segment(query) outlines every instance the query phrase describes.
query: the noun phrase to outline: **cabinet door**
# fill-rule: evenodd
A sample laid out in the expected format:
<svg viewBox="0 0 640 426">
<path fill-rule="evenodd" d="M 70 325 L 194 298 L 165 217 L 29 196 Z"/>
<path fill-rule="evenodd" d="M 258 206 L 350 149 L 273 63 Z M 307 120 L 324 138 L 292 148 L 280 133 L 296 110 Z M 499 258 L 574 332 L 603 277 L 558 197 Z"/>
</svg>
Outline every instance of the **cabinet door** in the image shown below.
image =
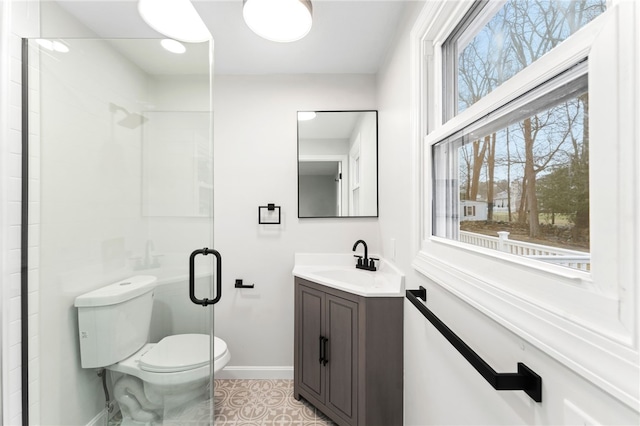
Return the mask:
<svg viewBox="0 0 640 426">
<path fill-rule="evenodd" d="M 323 403 L 325 402 L 325 369 L 321 361 L 321 352 L 322 338 L 324 334 L 324 317 L 325 293 L 302 285 L 297 285 L 297 296 L 300 309 L 296 320 L 299 324 L 298 333 L 298 339 L 299 345 L 297 354 L 298 358 L 300 387 L 314 396 Z"/>
<path fill-rule="evenodd" d="M 326 329 L 328 361 L 326 366 L 327 384 L 326 405 L 346 420 L 351 424 L 356 424 L 357 410 L 357 370 L 358 316 L 358 304 L 352 301 L 326 294 Z"/>
</svg>

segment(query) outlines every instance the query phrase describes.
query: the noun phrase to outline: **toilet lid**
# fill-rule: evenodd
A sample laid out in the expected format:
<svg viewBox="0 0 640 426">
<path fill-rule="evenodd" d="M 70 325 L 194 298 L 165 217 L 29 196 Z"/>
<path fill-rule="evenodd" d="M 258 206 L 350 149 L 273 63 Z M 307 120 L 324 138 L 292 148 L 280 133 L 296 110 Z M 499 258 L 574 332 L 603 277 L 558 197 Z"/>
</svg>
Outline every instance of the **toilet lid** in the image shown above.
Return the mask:
<svg viewBox="0 0 640 426">
<path fill-rule="evenodd" d="M 179 335 L 168 336 L 164 338 L 140 358 L 140 369 L 152 372 L 176 372 L 188 370 L 208 365 L 210 363 L 209 354 L 209 350 L 210 340 L 208 335 L 202 334 L 185 334 Z M 222 356 L 227 349 L 225 342 L 214 336 L 214 352 L 215 358 Z"/>
</svg>

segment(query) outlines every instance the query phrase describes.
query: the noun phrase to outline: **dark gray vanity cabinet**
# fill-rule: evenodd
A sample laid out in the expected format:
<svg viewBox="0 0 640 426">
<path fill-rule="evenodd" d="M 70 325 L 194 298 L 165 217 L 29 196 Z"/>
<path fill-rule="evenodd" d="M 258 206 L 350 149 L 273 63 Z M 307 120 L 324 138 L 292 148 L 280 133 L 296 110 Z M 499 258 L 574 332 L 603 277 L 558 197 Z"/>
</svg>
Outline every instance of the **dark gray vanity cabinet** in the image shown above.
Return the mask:
<svg viewBox="0 0 640 426">
<path fill-rule="evenodd" d="M 303 397 L 340 425 L 392 426 L 402 425 L 403 383 L 403 298 L 367 298 L 331 288 L 296 277 L 295 282 L 294 395 L 296 399 Z"/>
</svg>

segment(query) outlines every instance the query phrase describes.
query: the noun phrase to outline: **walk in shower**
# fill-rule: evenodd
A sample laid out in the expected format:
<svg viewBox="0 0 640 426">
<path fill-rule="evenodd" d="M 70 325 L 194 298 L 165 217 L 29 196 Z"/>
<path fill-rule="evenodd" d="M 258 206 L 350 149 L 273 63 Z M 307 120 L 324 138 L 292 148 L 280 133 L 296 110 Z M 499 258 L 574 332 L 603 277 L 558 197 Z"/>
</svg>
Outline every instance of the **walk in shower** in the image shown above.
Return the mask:
<svg viewBox="0 0 640 426">
<path fill-rule="evenodd" d="M 24 371 L 29 395 L 23 407 L 28 410 L 29 424 L 73 425 L 104 424 L 119 410 L 107 407 L 100 369 L 81 367 L 76 297 L 114 283 L 130 284 L 133 276 L 155 277 L 149 343 L 178 334 L 209 335 L 207 342 L 213 342 L 213 306 L 205 308 L 192 303 L 189 296 L 189 262 L 192 251 L 213 248 L 212 45 L 208 43 L 187 44 L 184 54 L 172 54 L 161 47 L 160 40 L 43 39 L 24 41 L 23 52 L 28 78 L 24 98 L 28 113 L 24 150 L 29 159 L 23 181 L 28 184 L 28 200 L 23 211 L 24 237 L 28 242 L 28 261 L 23 263 L 28 307 L 22 322 L 29 325 L 22 343 L 28 350 Z M 158 421 L 185 423 L 192 420 L 213 424 L 213 368 L 209 368 L 207 393 L 196 405 L 170 413 L 158 405 L 151 408 Z M 214 298 L 218 264 L 214 256 L 196 256 L 195 261 L 195 293 L 198 298 Z M 127 329 L 114 329 L 109 332 L 125 340 Z M 113 405 L 114 390 L 109 377 L 107 390 Z M 132 390 L 126 397 L 135 397 Z"/>
</svg>

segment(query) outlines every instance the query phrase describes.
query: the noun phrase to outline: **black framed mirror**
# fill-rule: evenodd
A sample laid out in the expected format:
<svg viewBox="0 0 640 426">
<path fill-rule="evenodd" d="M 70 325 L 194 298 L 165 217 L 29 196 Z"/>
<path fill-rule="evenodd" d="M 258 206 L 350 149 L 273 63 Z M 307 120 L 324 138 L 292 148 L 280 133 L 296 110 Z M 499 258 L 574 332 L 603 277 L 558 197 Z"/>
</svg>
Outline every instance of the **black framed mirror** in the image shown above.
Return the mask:
<svg viewBox="0 0 640 426">
<path fill-rule="evenodd" d="M 378 217 L 378 137 L 377 124 L 378 112 L 374 110 L 359 110 L 355 111 L 298 111 L 298 218 L 345 217 Z"/>
</svg>

